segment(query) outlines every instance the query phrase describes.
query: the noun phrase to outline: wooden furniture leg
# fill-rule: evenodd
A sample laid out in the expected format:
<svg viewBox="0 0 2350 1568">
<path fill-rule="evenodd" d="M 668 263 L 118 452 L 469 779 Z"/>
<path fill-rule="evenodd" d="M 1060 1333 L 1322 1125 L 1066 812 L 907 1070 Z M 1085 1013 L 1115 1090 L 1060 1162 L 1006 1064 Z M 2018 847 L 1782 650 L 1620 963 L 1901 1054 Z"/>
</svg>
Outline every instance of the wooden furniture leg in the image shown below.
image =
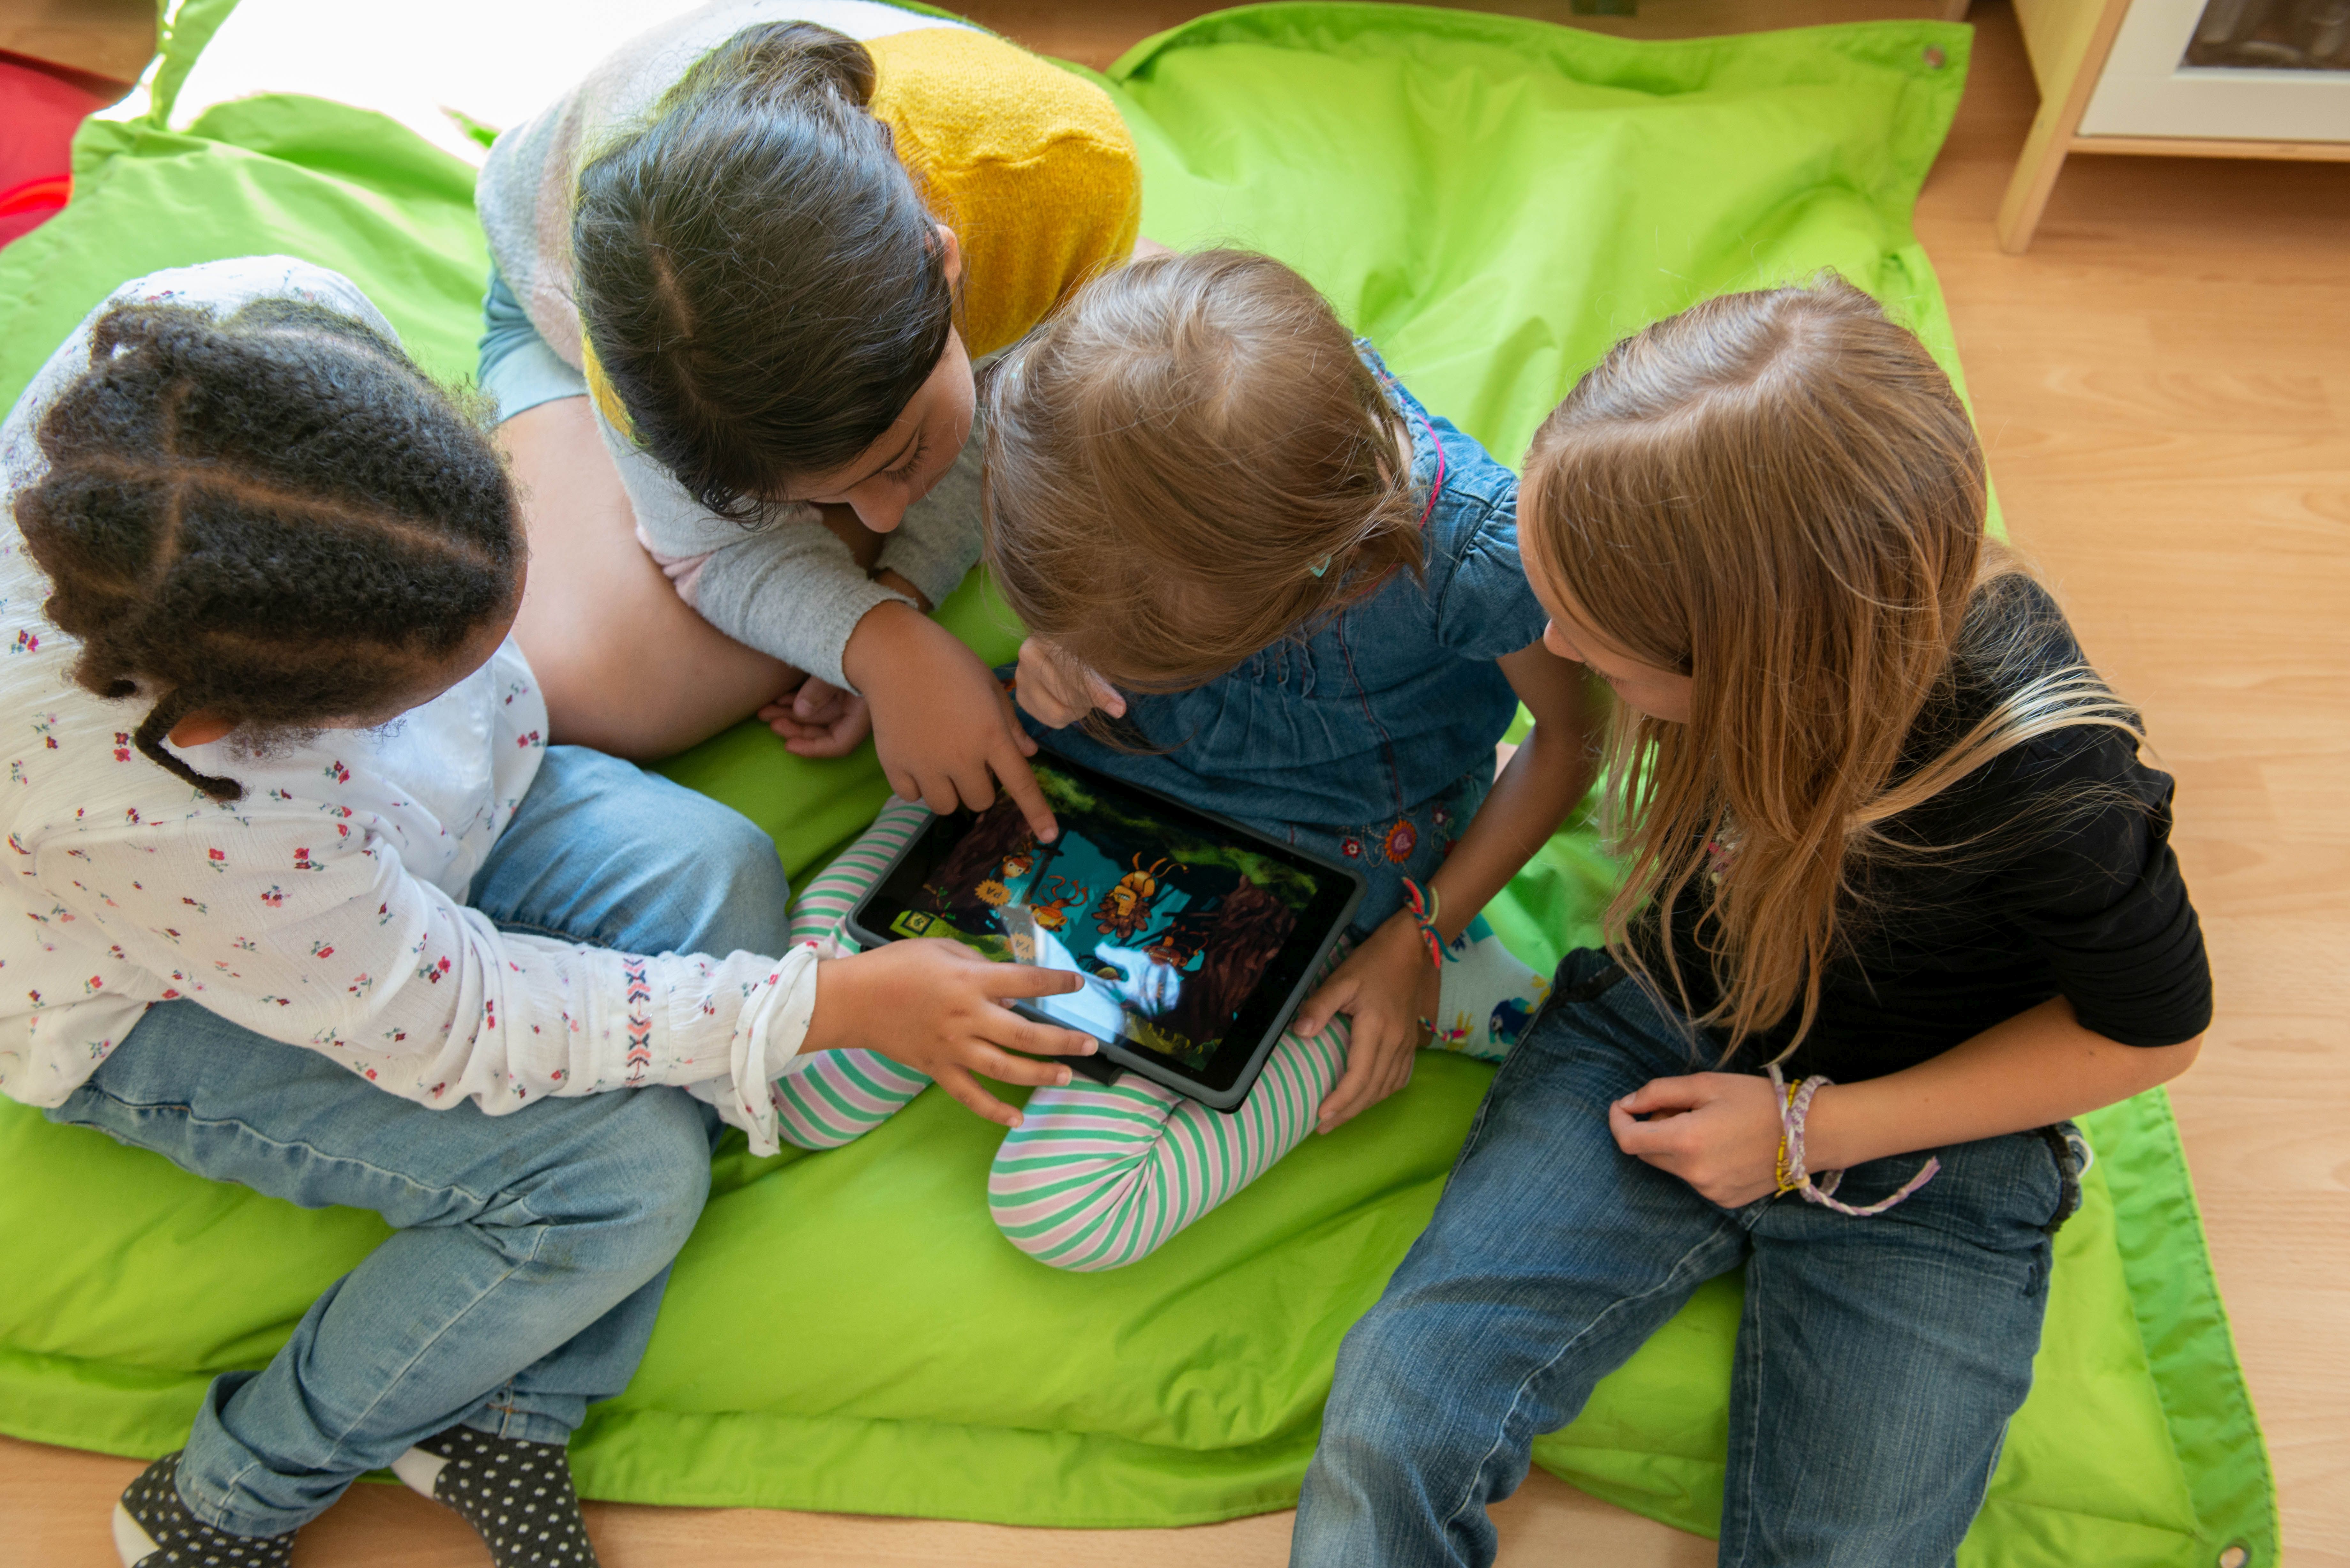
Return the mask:
<svg viewBox="0 0 2350 1568">
<path fill-rule="evenodd" d="M 2010 254 L 2022 254 L 2029 246 L 2065 156 L 2074 147 L 2077 128 L 2091 99 L 2130 0 L 2017 0 L 2017 12 L 2041 94 L 2041 106 L 1996 219 L 2000 248 Z"/>
</svg>

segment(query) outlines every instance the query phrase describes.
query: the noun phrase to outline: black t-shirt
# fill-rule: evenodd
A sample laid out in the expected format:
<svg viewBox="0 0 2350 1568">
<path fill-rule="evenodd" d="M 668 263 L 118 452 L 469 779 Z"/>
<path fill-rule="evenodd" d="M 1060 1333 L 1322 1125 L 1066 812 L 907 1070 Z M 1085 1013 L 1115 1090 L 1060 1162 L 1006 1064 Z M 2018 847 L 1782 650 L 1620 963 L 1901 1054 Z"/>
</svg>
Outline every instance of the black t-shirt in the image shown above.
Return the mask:
<svg viewBox="0 0 2350 1568">
<path fill-rule="evenodd" d="M 1907 845 L 1963 847 L 1869 867 L 1839 917 L 1839 946 L 1825 973 L 1819 1015 L 1786 1070 L 1850 1083 L 1909 1067 L 2053 997 L 2066 996 L 2084 1027 L 2124 1044 L 2157 1048 L 2199 1036 L 2211 1018 L 2210 979 L 2199 925 L 2169 843 L 2173 779 L 2140 762 L 2130 737 L 2108 727 L 2072 726 L 2017 745 L 1886 827 Z M 1971 605 L 1953 679 L 1920 717 L 1905 749 L 1908 769 L 1945 752 L 2026 680 L 2085 661 L 2060 608 L 2035 582 L 2013 576 L 1987 585 Z M 1674 953 L 1700 1012 L 1712 1002 L 1712 976 L 1695 937 L 1703 894 L 1692 884 L 1674 908 Z M 2021 619 L 2022 653 L 1993 670 L 1984 652 Z M 1750 1042 L 1763 1058 L 1775 1055 L 1794 1032 L 1795 1013 Z M 1633 938 L 1667 989 L 1652 921 Z"/>
</svg>

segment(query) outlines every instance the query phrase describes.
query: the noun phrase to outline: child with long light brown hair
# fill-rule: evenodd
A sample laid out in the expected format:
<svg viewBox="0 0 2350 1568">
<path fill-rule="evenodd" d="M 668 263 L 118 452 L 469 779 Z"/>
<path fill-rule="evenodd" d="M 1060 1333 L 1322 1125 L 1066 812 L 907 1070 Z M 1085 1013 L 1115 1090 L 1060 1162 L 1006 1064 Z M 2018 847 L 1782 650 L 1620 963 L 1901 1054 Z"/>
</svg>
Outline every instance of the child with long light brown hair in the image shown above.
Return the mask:
<svg viewBox="0 0 2350 1568">
<path fill-rule="evenodd" d="M 989 1194 L 997 1224 L 1024 1251 L 1061 1268 L 1110 1268 L 1143 1256 L 1254 1179 L 1317 1127 L 1327 1132 L 1404 1085 L 1424 1041 L 1492 1058 L 1506 1052 L 1547 988 L 1475 919 L 1588 786 L 1582 671 L 1539 643 L 1545 616 L 1517 560 L 1515 476 L 1404 390 L 1305 278 L 1268 257 L 1223 250 L 1142 260 L 1097 279 L 1002 359 L 983 390 L 988 466 L 985 555 L 1003 596 L 1027 626 L 1015 682 L 1029 728 L 1066 756 L 1361 867 L 1370 881 L 1346 959 L 1304 1006 L 1243 1106 L 1225 1116 L 1141 1080 L 1055 1087 L 1031 1097 L 994 1163 Z M 920 1090 L 923 1079 L 882 1059 L 850 1056 L 783 1087 L 786 1136 L 816 1147 L 854 1137 Z M 921 818 L 894 807 L 807 901 L 846 908 Z M 1523 701 L 1537 722 L 1497 779 L 1494 749 Z"/>
<path fill-rule="evenodd" d="M 1711 1276 L 1742 1269 L 1746 1293 L 1731 1385 L 1721 1562 L 1948 1565 L 1978 1508 L 2037 1350 L 2054 1231 L 2078 1202 L 2079 1115 L 2168 1080 L 2190 1064 L 2210 1015 L 2210 971 L 2168 835 L 2172 780 L 2140 763 L 2141 726 L 2091 669 L 2052 597 L 1986 536 L 1983 460 L 1963 405 L 1923 347 L 1846 283 L 1716 298 L 1618 344 L 1541 427 L 1526 462 L 1528 575 L 1552 615 L 1546 642 L 1615 688 L 1608 802 L 1631 867 L 1603 950 L 1568 955 L 1545 1012 L 1501 1068 L 1430 1228 L 1346 1344 L 1296 1528 L 1295 1563 L 1484 1564 L 1496 1548 L 1486 1509 L 1523 1480 L 1533 1438 L 1567 1424 L 1593 1388 Z"/>
</svg>

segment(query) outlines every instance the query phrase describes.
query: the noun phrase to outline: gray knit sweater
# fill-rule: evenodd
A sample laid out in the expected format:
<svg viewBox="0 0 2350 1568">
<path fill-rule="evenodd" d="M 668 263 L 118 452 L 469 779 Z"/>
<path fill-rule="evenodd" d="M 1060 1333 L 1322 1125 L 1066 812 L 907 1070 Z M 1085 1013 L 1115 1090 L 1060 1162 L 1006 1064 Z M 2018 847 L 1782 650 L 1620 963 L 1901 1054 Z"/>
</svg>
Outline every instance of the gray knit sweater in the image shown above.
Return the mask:
<svg viewBox="0 0 2350 1568">
<path fill-rule="evenodd" d="M 923 27 L 968 26 L 865 0 L 715 0 L 629 39 L 562 98 L 494 142 L 477 185 L 477 205 L 493 259 L 543 338 L 565 362 L 579 367 L 583 357 L 571 244 L 572 202 L 579 169 L 593 151 L 641 119 L 698 57 L 745 26 L 781 20 L 816 21 L 862 41 Z M 847 685 L 840 659 L 857 624 L 876 604 L 902 596 L 872 582 L 809 505 L 770 505 L 747 527 L 702 508 L 668 470 L 638 449 L 598 411 L 597 423 L 634 509 L 639 535 L 702 616 L 729 636 L 836 684 Z M 878 566 L 901 575 L 935 606 L 958 586 L 979 556 L 979 443 L 976 431 L 954 466 L 888 538 Z"/>
</svg>

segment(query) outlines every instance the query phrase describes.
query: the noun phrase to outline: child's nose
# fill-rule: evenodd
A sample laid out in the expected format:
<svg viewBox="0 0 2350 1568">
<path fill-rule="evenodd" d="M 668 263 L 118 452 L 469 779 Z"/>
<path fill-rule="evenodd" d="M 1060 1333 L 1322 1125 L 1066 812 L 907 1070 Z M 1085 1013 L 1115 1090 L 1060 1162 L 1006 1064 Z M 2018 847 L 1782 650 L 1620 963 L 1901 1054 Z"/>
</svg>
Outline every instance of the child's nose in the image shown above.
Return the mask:
<svg viewBox="0 0 2350 1568">
<path fill-rule="evenodd" d="M 916 497 L 909 486 L 876 480 L 859 487 L 849 494 L 850 504 L 865 526 L 875 534 L 887 534 L 899 527 L 908 508 Z"/>
</svg>

